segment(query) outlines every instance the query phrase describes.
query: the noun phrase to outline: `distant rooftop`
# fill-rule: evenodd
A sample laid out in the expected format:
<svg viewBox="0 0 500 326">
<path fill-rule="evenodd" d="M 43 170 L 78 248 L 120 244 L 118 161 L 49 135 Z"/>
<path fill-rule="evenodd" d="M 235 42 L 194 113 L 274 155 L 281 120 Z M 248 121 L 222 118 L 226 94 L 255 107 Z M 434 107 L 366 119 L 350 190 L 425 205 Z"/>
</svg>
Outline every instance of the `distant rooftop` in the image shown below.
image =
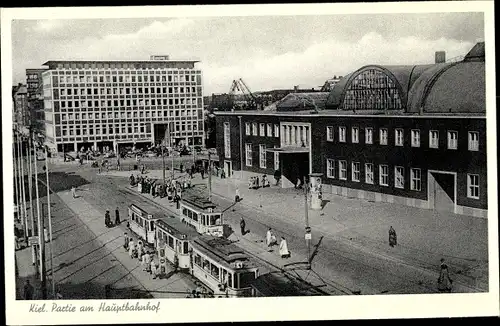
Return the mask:
<svg viewBox="0 0 500 326">
<path fill-rule="evenodd" d="M 65 69 L 77 69 L 112 68 L 126 68 L 140 69 L 157 68 L 194 68 L 194 64 L 201 61 L 197 60 L 144 60 L 139 59 L 137 60 L 50 60 L 44 63 L 43 66 L 47 66 L 51 69 L 61 68 L 62 64 Z"/>
</svg>

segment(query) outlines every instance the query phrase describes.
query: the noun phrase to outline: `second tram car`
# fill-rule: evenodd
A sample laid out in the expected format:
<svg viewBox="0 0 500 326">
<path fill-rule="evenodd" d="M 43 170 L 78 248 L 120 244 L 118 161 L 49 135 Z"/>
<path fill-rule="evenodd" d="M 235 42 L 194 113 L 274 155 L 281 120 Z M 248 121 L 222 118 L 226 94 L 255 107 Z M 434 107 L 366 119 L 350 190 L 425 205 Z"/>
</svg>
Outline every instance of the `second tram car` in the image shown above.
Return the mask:
<svg viewBox="0 0 500 326">
<path fill-rule="evenodd" d="M 222 237 L 224 228 L 223 225 L 223 212 L 216 210 L 216 205 L 212 202 L 200 196 L 194 195 L 187 195 L 181 199 L 180 206 L 180 210 L 181 220 L 195 228 L 198 233 L 211 235 L 215 237 Z"/>
<path fill-rule="evenodd" d="M 191 241 L 192 252 L 191 263 L 191 269 L 192 275 L 202 282 L 212 290 L 215 296 L 238 297 L 248 297 L 253 296 L 254 292 L 252 285 L 259 275 L 259 271 L 258 267 L 243 250 L 234 244 L 230 240 L 223 238 L 217 238 L 205 235 L 202 235 Z"/>
<path fill-rule="evenodd" d="M 194 238 L 198 236 L 197 232 L 174 217 L 175 218 L 166 218 L 155 220 L 156 232 L 156 247 L 160 263 L 160 267 L 165 264 L 167 260 L 175 264 L 176 256 L 177 258 L 178 268 L 182 270 L 188 270 L 190 267 L 190 247 L 189 243 Z"/>
<path fill-rule="evenodd" d="M 134 204 L 130 204 L 128 208 L 129 226 L 132 232 L 133 232 L 146 243 L 151 246 L 155 246 L 155 221 L 165 217 L 164 213 L 157 211 L 150 213 L 146 212 L 145 210 Z"/>
</svg>

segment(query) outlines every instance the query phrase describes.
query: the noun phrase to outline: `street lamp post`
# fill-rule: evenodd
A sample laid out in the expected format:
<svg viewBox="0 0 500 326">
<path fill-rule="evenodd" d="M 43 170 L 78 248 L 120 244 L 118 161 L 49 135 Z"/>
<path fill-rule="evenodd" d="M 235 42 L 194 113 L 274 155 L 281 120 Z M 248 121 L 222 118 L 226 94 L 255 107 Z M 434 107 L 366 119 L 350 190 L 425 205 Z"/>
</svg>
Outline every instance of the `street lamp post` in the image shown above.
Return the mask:
<svg viewBox="0 0 500 326">
<path fill-rule="evenodd" d="M 311 266 L 310 251 L 311 233 L 311 229 L 309 225 L 308 210 L 308 186 L 306 182 L 306 177 L 304 177 L 304 191 L 305 197 L 304 195 L 305 201 L 305 238 L 307 245 L 307 261 L 308 267 L 310 270 Z"/>
<path fill-rule="evenodd" d="M 45 251 L 44 228 L 44 222 L 43 217 L 40 213 L 39 191 L 38 180 L 38 176 L 36 156 L 36 150 L 34 157 L 35 175 L 35 187 L 37 202 L 38 226 L 38 230 L 40 254 L 40 273 L 42 285 L 42 298 L 45 299 L 47 298 L 46 283 L 45 259 Z M 34 138 L 34 133 L 33 136 Z"/>
<path fill-rule="evenodd" d="M 26 201 L 25 179 L 24 174 L 24 167 L 23 146 L 23 138 L 21 134 L 20 141 L 21 139 L 20 146 L 20 155 L 19 159 L 21 176 L 21 193 L 22 199 L 21 201 L 23 209 L 23 225 L 25 232 L 25 242 L 28 243 L 28 229 L 29 231 L 27 214 Z"/>
<path fill-rule="evenodd" d="M 49 161 L 48 150 L 47 146 L 44 145 L 46 161 L 45 169 L 46 171 L 46 182 L 47 200 L 47 204 L 48 208 L 47 210 L 49 227 L 49 231 L 50 261 L 51 274 L 52 290 L 53 298 L 55 298 L 55 282 L 54 278 L 53 251 L 53 245 L 52 226 L 51 207 L 50 194 L 49 171 L 48 167 Z"/>
<path fill-rule="evenodd" d="M 31 236 L 36 236 L 35 223 L 34 215 L 33 194 L 33 179 L 32 154 L 32 147 L 31 138 L 29 135 L 28 140 L 28 171 L 29 175 L 28 182 L 29 191 L 30 205 L 31 231 Z M 32 251 L 33 263 L 35 266 L 37 273 L 39 273 L 38 264 L 38 257 L 36 244 L 32 246 Z"/>
<path fill-rule="evenodd" d="M 211 178 L 212 170 L 211 153 L 209 149 L 208 154 L 208 172 L 208 198 L 210 202 L 211 200 Z"/>
</svg>

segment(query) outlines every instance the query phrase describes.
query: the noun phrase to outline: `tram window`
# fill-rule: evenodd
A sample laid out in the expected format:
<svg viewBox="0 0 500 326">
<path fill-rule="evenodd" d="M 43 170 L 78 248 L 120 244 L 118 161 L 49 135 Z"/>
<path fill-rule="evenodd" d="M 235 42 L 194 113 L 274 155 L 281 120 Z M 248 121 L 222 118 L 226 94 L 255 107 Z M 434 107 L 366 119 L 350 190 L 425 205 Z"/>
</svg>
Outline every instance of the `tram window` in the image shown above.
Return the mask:
<svg viewBox="0 0 500 326">
<path fill-rule="evenodd" d="M 196 213 L 194 211 L 192 216 L 194 217 L 192 217 L 194 221 L 198 221 L 198 214 Z"/>
<path fill-rule="evenodd" d="M 217 279 L 219 279 L 219 268 L 215 265 L 212 264 L 211 267 L 211 275 Z"/>
<path fill-rule="evenodd" d="M 201 266 L 201 256 L 197 254 L 195 254 L 194 257 L 194 263 L 199 266 Z"/>
<path fill-rule="evenodd" d="M 150 231 L 154 231 L 155 227 L 154 226 L 154 221 L 150 221 Z"/>
<path fill-rule="evenodd" d="M 250 287 L 253 282 L 255 279 L 255 273 L 253 272 L 245 272 L 239 274 L 239 288 L 245 288 Z"/>
<path fill-rule="evenodd" d="M 183 253 L 186 254 L 188 253 L 188 243 L 189 242 L 185 241 L 183 243 Z"/>
<path fill-rule="evenodd" d="M 231 287 L 233 287 L 233 275 L 232 273 L 228 273 L 228 279 L 227 277 L 228 282 L 228 286 Z"/>
<path fill-rule="evenodd" d="M 210 263 L 208 260 L 204 259 L 202 261 L 202 265 L 203 269 L 206 269 L 204 270 L 209 271 Z"/>
<path fill-rule="evenodd" d="M 135 221 L 135 214 L 133 213 L 132 212 L 131 217 L 132 221 Z"/>
<path fill-rule="evenodd" d="M 183 208 L 183 212 L 182 210 L 184 216 L 186 216 L 187 218 L 188 214 L 188 210 L 185 208 Z"/>
<path fill-rule="evenodd" d="M 188 216 L 191 220 L 193 218 L 192 213 L 192 211 L 188 210 Z"/>
<path fill-rule="evenodd" d="M 173 237 L 169 235 L 168 236 L 168 246 L 173 249 L 174 249 Z"/>
<path fill-rule="evenodd" d="M 221 223 L 220 218 L 220 214 L 215 214 L 217 215 L 211 215 L 210 218 L 210 225 L 220 225 Z"/>
<path fill-rule="evenodd" d="M 165 255 L 165 249 L 163 248 L 161 248 L 159 252 L 159 256 L 160 256 L 164 257 Z"/>
</svg>

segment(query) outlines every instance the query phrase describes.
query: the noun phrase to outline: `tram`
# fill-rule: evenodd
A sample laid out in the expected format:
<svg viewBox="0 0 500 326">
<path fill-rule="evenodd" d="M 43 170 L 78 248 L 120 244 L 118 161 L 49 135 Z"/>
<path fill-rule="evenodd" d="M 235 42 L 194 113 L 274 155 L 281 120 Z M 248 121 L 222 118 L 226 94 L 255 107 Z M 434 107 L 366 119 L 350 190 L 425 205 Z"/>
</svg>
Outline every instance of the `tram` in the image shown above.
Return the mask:
<svg viewBox="0 0 500 326">
<path fill-rule="evenodd" d="M 165 264 L 168 259 L 169 262 L 174 263 L 177 256 L 178 268 L 182 270 L 188 270 L 190 267 L 190 257 L 189 242 L 194 238 L 198 236 L 198 233 L 192 228 L 186 225 L 176 218 L 172 217 L 170 218 L 163 218 L 155 221 L 156 233 L 156 242 L 155 246 L 160 262 L 160 268 L 166 268 Z"/>
<path fill-rule="evenodd" d="M 254 290 L 252 285 L 259 275 L 259 270 L 257 265 L 246 255 L 244 251 L 227 239 L 213 237 L 206 235 L 201 235 L 191 241 L 192 254 L 191 261 L 191 271 L 192 275 L 202 282 L 213 292 L 214 296 L 225 297 L 249 297 L 254 295 Z"/>
<path fill-rule="evenodd" d="M 158 211 L 151 213 L 146 212 L 145 210 L 134 204 L 130 204 L 128 208 L 129 226 L 130 230 L 133 232 L 147 244 L 151 246 L 155 246 L 155 221 L 162 218 L 167 216 L 163 213 Z"/>
<path fill-rule="evenodd" d="M 198 233 L 211 235 L 215 237 L 223 237 L 223 212 L 216 210 L 216 205 L 207 199 L 197 195 L 187 195 L 180 200 L 180 213 L 181 221 L 195 228 Z"/>
</svg>

